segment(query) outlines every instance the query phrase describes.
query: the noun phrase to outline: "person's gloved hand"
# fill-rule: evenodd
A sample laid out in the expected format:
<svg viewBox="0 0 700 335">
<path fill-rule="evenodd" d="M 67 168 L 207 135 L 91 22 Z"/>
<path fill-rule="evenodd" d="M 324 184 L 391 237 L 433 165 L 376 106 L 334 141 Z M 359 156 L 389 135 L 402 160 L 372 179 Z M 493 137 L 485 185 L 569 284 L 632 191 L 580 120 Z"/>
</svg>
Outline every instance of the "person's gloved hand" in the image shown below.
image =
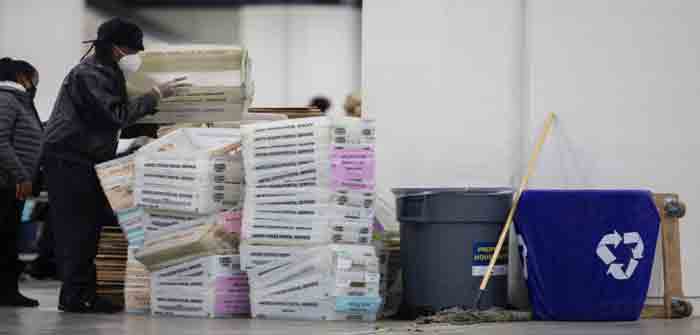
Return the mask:
<svg viewBox="0 0 700 335">
<path fill-rule="evenodd" d="M 192 85 L 184 82 L 188 77 L 180 77 L 172 80 L 158 85 L 152 89 L 163 99 L 169 98 L 175 95 L 178 88 L 188 87 Z"/>
</svg>

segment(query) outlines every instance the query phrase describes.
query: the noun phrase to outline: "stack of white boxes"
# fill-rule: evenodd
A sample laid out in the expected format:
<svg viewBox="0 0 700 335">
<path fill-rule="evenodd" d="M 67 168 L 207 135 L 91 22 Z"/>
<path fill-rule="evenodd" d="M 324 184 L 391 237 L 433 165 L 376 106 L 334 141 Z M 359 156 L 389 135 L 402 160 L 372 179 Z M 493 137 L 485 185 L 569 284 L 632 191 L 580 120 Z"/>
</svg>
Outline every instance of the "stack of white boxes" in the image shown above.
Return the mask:
<svg viewBox="0 0 700 335">
<path fill-rule="evenodd" d="M 135 251 L 135 258 L 151 270 L 150 301 L 151 313 L 159 315 L 214 317 L 227 317 L 237 314 L 249 314 L 247 279 L 241 269 L 237 252 L 241 223 L 239 205 L 241 197 L 242 165 L 239 152 L 240 137 L 237 129 L 201 128 L 184 128 L 171 133 L 139 150 L 135 158 L 135 203 L 148 213 L 148 221 L 144 227 L 145 241 L 142 248 Z"/>
<path fill-rule="evenodd" d="M 256 267 L 248 272 L 251 288 L 251 312 L 253 317 L 260 318 L 301 320 L 346 321 L 375 321 L 381 305 L 380 288 L 380 278 L 378 260 L 373 247 L 361 245 L 339 244 L 331 244 L 305 250 L 290 258 L 277 261 Z"/>
<path fill-rule="evenodd" d="M 249 292 L 248 282 L 246 274 L 241 270 L 239 256 L 235 255 L 216 255 L 207 256 L 154 272 L 152 277 L 153 287 L 151 294 L 151 309 L 154 315 L 169 316 L 204 317 L 220 318 L 238 315 L 246 315 L 250 313 Z"/>
<path fill-rule="evenodd" d="M 243 126 L 243 155 L 246 181 L 243 222 L 243 239 L 252 245 L 312 245 L 334 243 L 371 244 L 372 239 L 372 228 L 374 212 L 374 130 L 372 122 L 364 120 L 345 118 L 334 119 L 324 117 L 281 121 Z"/>
<path fill-rule="evenodd" d="M 196 128 L 184 128 L 169 134 L 164 137 L 141 148 L 135 159 L 136 172 L 134 189 L 136 202 L 139 206 L 153 210 L 181 212 L 198 215 L 211 215 L 223 209 L 238 206 L 241 195 L 242 167 L 239 156 L 234 153 L 239 149 L 240 133 L 234 129 Z"/>
<path fill-rule="evenodd" d="M 244 270 L 257 271 L 259 267 L 286 261 L 306 253 L 310 247 L 334 244 L 346 244 L 360 254 L 376 259 L 372 242 L 375 191 L 374 172 L 374 126 L 371 121 L 349 118 L 334 118 L 322 117 L 281 121 L 243 126 L 241 130 L 246 183 L 243 215 L 241 255 Z M 265 301 L 267 293 L 285 285 L 284 281 L 272 283 L 265 289 L 251 278 L 251 295 L 254 299 L 252 310 L 254 316 L 273 318 L 293 318 L 319 320 L 346 319 L 351 317 L 344 314 L 317 313 L 312 309 L 305 309 L 298 313 L 285 313 L 283 309 L 264 309 L 262 304 L 255 301 Z M 349 270 L 343 267 L 339 268 L 326 261 L 320 270 L 338 275 Z M 371 321 L 376 313 L 367 307 L 364 314 L 354 311 L 353 318 Z M 380 293 L 371 291 L 360 299 L 378 299 Z M 343 245 L 338 245 L 333 252 L 344 253 Z M 274 299 L 286 299 L 292 296 L 281 296 Z M 363 283 L 367 287 L 374 284 L 358 281 Z M 273 277 L 279 271 L 272 269 Z"/>
</svg>

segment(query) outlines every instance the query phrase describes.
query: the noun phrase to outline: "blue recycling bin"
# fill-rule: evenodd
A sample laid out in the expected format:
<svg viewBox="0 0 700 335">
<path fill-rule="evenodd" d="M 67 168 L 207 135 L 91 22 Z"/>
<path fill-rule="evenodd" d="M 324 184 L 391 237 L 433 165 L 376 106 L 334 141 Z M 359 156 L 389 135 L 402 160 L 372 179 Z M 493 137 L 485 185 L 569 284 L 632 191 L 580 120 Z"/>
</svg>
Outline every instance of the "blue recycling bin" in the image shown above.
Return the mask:
<svg viewBox="0 0 700 335">
<path fill-rule="evenodd" d="M 574 321 L 630 321 L 639 319 L 648 291 L 659 230 L 660 217 L 651 192 L 635 190 L 531 190 L 523 193 L 515 217 L 515 221 L 521 258 L 524 264 L 523 273 L 526 277 L 534 318 L 541 320 Z"/>
</svg>

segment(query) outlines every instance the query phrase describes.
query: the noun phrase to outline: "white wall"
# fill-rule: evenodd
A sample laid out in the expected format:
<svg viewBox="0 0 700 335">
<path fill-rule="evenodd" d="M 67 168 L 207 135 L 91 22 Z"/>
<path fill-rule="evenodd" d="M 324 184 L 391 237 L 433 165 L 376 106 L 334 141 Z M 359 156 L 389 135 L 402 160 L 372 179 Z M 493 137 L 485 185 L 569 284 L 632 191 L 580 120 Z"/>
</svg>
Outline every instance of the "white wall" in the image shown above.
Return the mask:
<svg viewBox="0 0 700 335">
<path fill-rule="evenodd" d="M 520 43 L 520 2 L 516 0 L 461 0 L 437 1 L 428 5 L 422 1 L 385 0 L 364 2 L 363 16 L 363 112 L 378 122 L 378 174 L 381 201 L 393 209 L 392 187 L 414 186 L 511 186 L 515 166 L 519 163 Z"/>
<path fill-rule="evenodd" d="M 237 44 L 239 40 L 238 34 L 239 30 L 238 10 L 234 8 L 223 7 L 219 8 L 173 7 L 159 6 L 161 7 L 147 8 L 136 11 L 141 17 L 157 24 L 171 33 L 175 35 L 183 37 L 189 43 Z"/>
<path fill-rule="evenodd" d="M 333 104 L 332 110 L 337 113 L 341 111 L 346 96 L 360 87 L 360 13 L 357 9 L 341 6 L 246 6 L 239 11 L 240 29 L 239 33 L 241 44 L 247 47 L 254 62 L 253 68 L 256 91 L 253 106 L 306 106 L 314 95 L 323 95 L 329 97 Z"/>
<path fill-rule="evenodd" d="M 700 157 L 696 152 L 700 147 L 698 128 L 700 124 L 700 23 L 696 18 L 700 10 L 700 2 L 683 0 L 529 0 L 528 5 L 530 71 L 529 104 L 530 138 L 535 137 L 535 128 L 549 111 L 558 113 L 560 122 L 547 146 L 533 185 L 539 187 L 599 187 L 648 188 L 657 192 L 677 192 L 688 204 L 690 209 L 682 227 L 683 267 L 686 295 L 700 297 L 700 245 L 694 241 L 700 234 L 697 212 L 692 209 L 700 203 Z M 661 269 L 657 265 L 654 284 L 649 295 L 660 296 Z"/>
<path fill-rule="evenodd" d="M 289 96 L 288 104 L 295 105 L 307 105 L 313 95 L 323 95 L 329 97 L 333 104 L 331 111 L 336 112 L 342 112 L 342 107 L 347 95 L 360 89 L 361 83 L 361 13 L 356 9 L 351 7 L 331 6 L 295 6 L 289 8 L 290 18 L 290 25 L 288 45 L 290 49 L 288 66 Z"/>
<path fill-rule="evenodd" d="M 288 101 L 288 48 L 287 44 L 288 18 L 287 10 L 283 7 L 277 6 L 266 6 L 262 7 L 246 7 L 241 9 L 239 13 L 239 28 L 240 44 L 249 49 L 249 53 L 253 60 L 253 78 L 255 82 L 255 95 L 253 105 L 258 106 L 286 106 Z"/>
<path fill-rule="evenodd" d="M 424 186 L 512 186 L 520 164 L 521 86 L 522 13 L 520 0 L 444 0 L 427 3 L 423 1 L 384 0 L 363 2 L 363 114 L 377 121 L 377 171 L 379 198 L 378 219 L 390 229 L 396 229 L 394 197 L 390 189 L 397 187 Z M 520 307 L 526 304 L 526 290 L 523 282 L 513 275 L 510 279 L 511 302 Z M 520 262 L 511 262 L 511 273 L 520 273 Z M 510 257 L 517 260 L 517 244 L 512 244 Z"/>
<path fill-rule="evenodd" d="M 40 80 L 36 102 L 37 108 L 41 118 L 45 120 L 49 117 L 62 80 L 72 67 L 79 62 L 82 37 L 82 17 L 84 9 L 83 0 L 44 1 L 40 0 L 0 0 L 0 57 L 7 56 L 27 60 L 35 66 L 40 74 Z"/>
</svg>

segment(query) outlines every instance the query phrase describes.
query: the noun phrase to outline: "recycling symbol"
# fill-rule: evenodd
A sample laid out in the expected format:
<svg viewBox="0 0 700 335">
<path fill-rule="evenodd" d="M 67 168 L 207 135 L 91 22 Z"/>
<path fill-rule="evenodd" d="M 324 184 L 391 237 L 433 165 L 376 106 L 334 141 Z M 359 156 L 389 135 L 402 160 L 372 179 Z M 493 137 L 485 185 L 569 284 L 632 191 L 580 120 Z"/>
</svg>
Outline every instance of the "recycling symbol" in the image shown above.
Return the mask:
<svg viewBox="0 0 700 335">
<path fill-rule="evenodd" d="M 621 280 L 626 280 L 632 277 L 636 268 L 643 257 L 644 245 L 642 240 L 638 232 L 628 232 L 621 236 L 617 231 L 603 236 L 598 244 L 596 252 L 598 256 L 608 267 L 607 274 L 611 275 L 614 279 Z M 631 248 L 632 256 L 627 264 L 616 262 L 618 260 L 610 249 L 616 249 L 621 243 Z"/>
</svg>

